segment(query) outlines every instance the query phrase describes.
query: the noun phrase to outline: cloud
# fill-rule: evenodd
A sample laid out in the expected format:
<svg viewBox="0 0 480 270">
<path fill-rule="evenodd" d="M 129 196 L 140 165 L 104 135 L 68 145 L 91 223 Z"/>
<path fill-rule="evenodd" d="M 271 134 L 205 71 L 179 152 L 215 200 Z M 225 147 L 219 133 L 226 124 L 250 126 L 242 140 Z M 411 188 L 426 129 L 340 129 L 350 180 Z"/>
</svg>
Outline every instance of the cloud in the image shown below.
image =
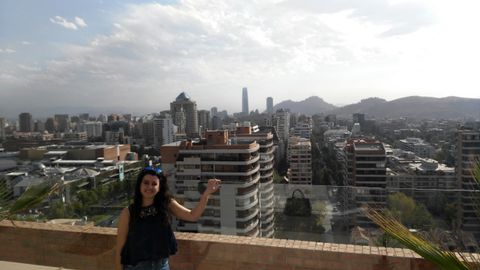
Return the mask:
<svg viewBox="0 0 480 270">
<path fill-rule="evenodd" d="M 87 25 L 83 19 L 79 17 L 75 17 L 74 20 L 75 21 L 68 21 L 67 19 L 60 16 L 55 16 L 54 18 L 50 18 L 50 20 L 52 23 L 60 25 L 65 28 L 73 30 L 77 30 L 78 28 L 82 28 L 87 27 Z"/>
<path fill-rule="evenodd" d="M 63 57 L 50 61 L 39 71 L 18 70 L 28 82 L 22 85 L 36 85 L 31 97 L 36 96 L 38 103 L 50 104 L 44 96 L 56 96 L 59 103 L 87 103 L 101 106 L 106 103 L 135 106 L 130 102 L 138 96 L 149 96 L 138 107 L 152 108 L 165 107 L 181 91 L 185 90 L 203 106 L 213 106 L 210 93 L 218 91 L 228 95 L 233 94 L 245 84 L 256 82 L 265 86 L 267 81 L 278 81 L 280 85 L 282 80 L 300 76 L 317 77 L 320 72 L 331 67 L 342 68 L 381 57 L 383 49 L 376 46 L 374 40 L 389 27 L 376 27 L 354 16 L 350 12 L 340 11 L 319 15 L 302 9 L 286 9 L 274 0 L 258 1 L 246 0 L 241 3 L 229 1 L 184 0 L 175 5 L 163 5 L 157 3 L 130 5 L 113 19 L 111 32 L 94 38 L 86 45 L 68 45 L 64 47 Z M 57 15 L 52 21 L 70 29 L 79 29 L 84 21 L 77 17 L 71 22 Z M 231 109 L 236 107 L 237 100 L 227 99 L 224 106 Z"/>
<path fill-rule="evenodd" d="M 1 47 L 0 49 L 0 53 L 4 53 L 8 54 L 15 53 L 16 51 L 16 50 L 8 48 L 2 49 Z"/>
<path fill-rule="evenodd" d="M 83 19 L 79 17 L 75 17 L 74 19 L 77 26 L 81 27 L 84 28 L 82 27 L 87 27 L 87 25 Z"/>
<path fill-rule="evenodd" d="M 406 34 L 414 32 L 435 22 L 435 17 L 426 6 L 421 1 L 409 2 L 402 1 L 398 2 L 382 0 L 361 0 L 363 1 L 351 0 L 319 1 L 312 0 L 285 0 L 279 4 L 280 6 L 320 14 L 328 14 L 348 10 L 352 11 L 350 16 L 364 21 L 379 24 L 388 25 L 390 29 L 381 34 L 385 37 Z"/>
<path fill-rule="evenodd" d="M 399 79 L 410 81 L 401 76 L 402 69 L 393 66 L 403 54 L 413 60 L 405 65 L 405 70 L 411 69 L 434 38 L 418 30 L 432 23 L 427 15 L 420 15 L 422 8 L 412 4 L 390 4 L 374 0 L 356 1 L 337 0 L 316 2 L 303 0 L 292 2 L 273 0 L 256 1 L 252 0 L 232 1 L 183 0 L 171 6 L 154 3 L 130 5 L 111 19 L 111 32 L 100 34 L 83 44 L 65 44 L 62 48 L 61 56 L 36 66 L 12 68 L 13 64 L 0 61 L 0 73 L 12 96 L 16 93 L 35 101 L 36 106 L 53 107 L 50 97 L 55 96 L 55 104 L 86 105 L 102 107 L 110 105 L 129 107 L 134 111 L 157 111 L 168 108 L 168 103 L 182 91 L 187 91 L 201 109 L 216 105 L 234 111 L 240 109 L 241 87 L 248 86 L 259 107 L 264 105 L 264 96 L 275 96 L 275 99 L 292 98 L 293 91 L 299 100 L 304 93 L 320 93 L 327 101 L 348 103 L 355 89 L 363 89 L 355 95 L 369 95 L 365 89 L 387 89 Z M 0 106 L 9 105 L 20 108 L 23 98 L 12 99 L 2 98 Z M 69 23 L 79 29 L 84 21 L 77 17 L 71 22 L 57 15 L 53 21 Z M 327 95 L 340 96 L 338 89 L 342 89 L 347 94 L 330 101 Z M 408 19 L 419 15 L 422 19 Z"/>
</svg>

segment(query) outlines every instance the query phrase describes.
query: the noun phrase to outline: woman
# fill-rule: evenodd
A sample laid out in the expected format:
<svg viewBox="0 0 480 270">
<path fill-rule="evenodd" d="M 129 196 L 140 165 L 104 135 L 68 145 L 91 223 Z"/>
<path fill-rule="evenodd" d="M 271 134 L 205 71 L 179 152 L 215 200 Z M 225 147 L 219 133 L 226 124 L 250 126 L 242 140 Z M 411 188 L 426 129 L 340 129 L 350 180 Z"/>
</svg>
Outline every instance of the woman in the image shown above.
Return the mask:
<svg viewBox="0 0 480 270">
<path fill-rule="evenodd" d="M 170 195 L 167 184 L 166 178 L 160 171 L 148 167 L 141 172 L 138 176 L 135 188 L 134 201 L 132 205 L 122 210 L 118 224 L 116 259 L 116 270 L 169 270 L 168 259 L 169 255 L 174 255 L 177 249 L 176 240 L 170 224 L 170 218 L 172 215 L 179 219 L 187 221 L 197 221 L 205 209 L 210 194 L 214 193 L 219 189 L 221 181 L 217 179 L 209 179 L 207 186 L 201 197 L 199 202 L 193 210 L 190 210 L 181 205 Z"/>
</svg>

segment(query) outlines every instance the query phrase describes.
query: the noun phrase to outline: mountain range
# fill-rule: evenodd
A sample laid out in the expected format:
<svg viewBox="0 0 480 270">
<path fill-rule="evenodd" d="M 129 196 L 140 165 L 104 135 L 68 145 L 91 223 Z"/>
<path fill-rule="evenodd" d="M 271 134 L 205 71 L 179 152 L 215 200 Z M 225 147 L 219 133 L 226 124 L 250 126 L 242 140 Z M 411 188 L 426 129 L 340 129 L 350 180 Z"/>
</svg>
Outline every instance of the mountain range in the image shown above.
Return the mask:
<svg viewBox="0 0 480 270">
<path fill-rule="evenodd" d="M 364 99 L 357 103 L 339 107 L 330 104 L 318 97 L 313 96 L 301 101 L 296 102 L 289 100 L 281 102 L 274 106 L 274 110 L 282 108 L 288 109 L 292 112 L 311 115 L 319 113 L 330 114 L 335 114 L 340 117 L 345 117 L 350 118 L 353 113 L 362 113 L 367 115 L 367 117 L 378 119 L 407 117 L 417 119 L 480 119 L 480 99 L 455 97 L 435 98 L 431 97 L 411 96 L 388 101 L 380 98 L 372 98 Z"/>
<path fill-rule="evenodd" d="M 336 109 L 337 107 L 324 101 L 323 99 L 317 96 L 312 96 L 302 101 L 295 101 L 289 100 L 283 101 L 279 103 L 274 106 L 274 111 L 281 108 L 288 109 L 292 112 L 296 112 L 304 114 L 313 115 L 318 113 L 322 113 Z"/>
</svg>

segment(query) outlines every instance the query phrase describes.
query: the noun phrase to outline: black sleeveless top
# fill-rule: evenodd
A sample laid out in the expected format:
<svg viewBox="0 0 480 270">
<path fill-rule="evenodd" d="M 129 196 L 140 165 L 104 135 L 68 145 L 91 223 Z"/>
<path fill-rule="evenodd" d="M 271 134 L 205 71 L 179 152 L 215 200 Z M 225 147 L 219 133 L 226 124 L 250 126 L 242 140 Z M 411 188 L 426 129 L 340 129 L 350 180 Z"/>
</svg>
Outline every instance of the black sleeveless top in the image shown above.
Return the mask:
<svg viewBox="0 0 480 270">
<path fill-rule="evenodd" d="M 155 207 L 156 206 L 143 207 L 139 217 L 134 219 L 132 217 L 133 204 L 129 206 L 130 217 L 129 228 L 127 238 L 121 252 L 121 263 L 124 265 L 134 265 L 141 261 L 152 260 L 156 260 L 169 257 L 169 255 L 174 255 L 177 251 L 177 242 L 169 221 L 167 217 L 159 213 Z"/>
</svg>

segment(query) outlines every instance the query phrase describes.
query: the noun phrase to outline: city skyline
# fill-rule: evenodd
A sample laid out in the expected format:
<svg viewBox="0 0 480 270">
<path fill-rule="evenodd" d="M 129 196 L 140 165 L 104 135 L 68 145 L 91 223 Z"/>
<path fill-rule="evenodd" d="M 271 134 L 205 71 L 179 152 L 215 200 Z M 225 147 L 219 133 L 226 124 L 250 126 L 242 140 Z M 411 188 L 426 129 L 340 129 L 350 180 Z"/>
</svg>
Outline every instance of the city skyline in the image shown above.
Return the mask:
<svg viewBox="0 0 480 270">
<path fill-rule="evenodd" d="M 34 116 L 51 108 L 58 113 L 74 108 L 104 108 L 109 111 L 144 113 L 168 109 L 168 103 L 184 90 L 199 103 L 199 109 L 209 109 L 218 104 L 217 99 L 223 100 L 221 109 L 236 112 L 241 112 L 241 90 L 244 85 L 250 90 L 250 110 L 265 110 L 265 98 L 272 96 L 278 102 L 289 99 L 299 101 L 311 96 L 319 96 L 329 103 L 340 105 L 355 103 L 366 97 L 379 97 L 389 100 L 412 95 L 439 97 L 452 96 L 479 98 L 480 79 L 476 76 L 474 66 L 480 60 L 479 39 L 473 35 L 479 19 L 475 17 L 479 3 L 464 1 L 454 4 L 438 1 L 332 1 L 319 3 L 306 1 L 266 1 L 261 4 L 247 1 L 243 3 L 202 1 L 120 1 L 115 3 L 104 1 L 61 2 L 5 1 L 0 4 L 2 15 L 2 36 L 0 40 L 0 114 L 10 118 L 24 111 L 31 111 Z"/>
</svg>

